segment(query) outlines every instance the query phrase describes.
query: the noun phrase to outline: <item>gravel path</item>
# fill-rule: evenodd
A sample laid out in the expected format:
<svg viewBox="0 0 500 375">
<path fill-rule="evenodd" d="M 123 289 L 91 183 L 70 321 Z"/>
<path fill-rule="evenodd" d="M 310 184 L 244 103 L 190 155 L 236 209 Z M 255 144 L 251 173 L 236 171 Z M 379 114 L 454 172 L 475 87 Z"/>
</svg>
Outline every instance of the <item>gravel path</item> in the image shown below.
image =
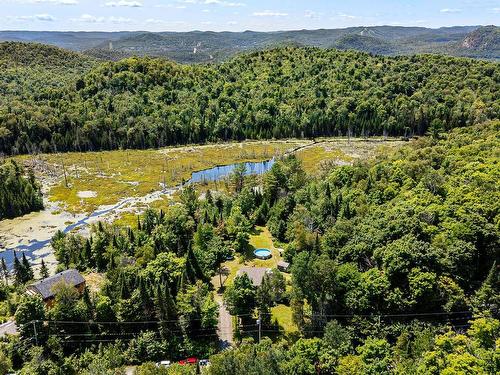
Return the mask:
<svg viewBox="0 0 500 375">
<path fill-rule="evenodd" d="M 15 335 L 18 333 L 17 328 L 17 327 L 14 321 L 8 321 L 8 322 L 1 324 L 0 325 L 0 337 L 2 337 L 7 334 L 11 335 Z"/>
<path fill-rule="evenodd" d="M 216 298 L 219 305 L 219 310 L 218 333 L 219 339 L 220 341 L 221 349 L 225 349 L 233 345 L 233 337 L 232 318 L 223 303 L 221 298 Z"/>
</svg>

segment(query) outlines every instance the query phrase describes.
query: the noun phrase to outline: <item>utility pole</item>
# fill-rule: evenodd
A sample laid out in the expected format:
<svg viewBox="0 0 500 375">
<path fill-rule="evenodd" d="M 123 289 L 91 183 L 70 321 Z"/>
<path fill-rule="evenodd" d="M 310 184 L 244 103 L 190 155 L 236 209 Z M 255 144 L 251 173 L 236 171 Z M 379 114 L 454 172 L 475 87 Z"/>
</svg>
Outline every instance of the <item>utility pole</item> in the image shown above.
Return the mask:
<svg viewBox="0 0 500 375">
<path fill-rule="evenodd" d="M 260 344 L 262 332 L 262 324 L 261 313 L 259 310 L 259 317 L 257 321 L 258 325 L 258 341 Z"/>
<path fill-rule="evenodd" d="M 35 341 L 35 345 L 38 346 L 37 330 L 36 329 L 36 321 L 32 321 L 33 323 L 34 333 Z"/>
</svg>

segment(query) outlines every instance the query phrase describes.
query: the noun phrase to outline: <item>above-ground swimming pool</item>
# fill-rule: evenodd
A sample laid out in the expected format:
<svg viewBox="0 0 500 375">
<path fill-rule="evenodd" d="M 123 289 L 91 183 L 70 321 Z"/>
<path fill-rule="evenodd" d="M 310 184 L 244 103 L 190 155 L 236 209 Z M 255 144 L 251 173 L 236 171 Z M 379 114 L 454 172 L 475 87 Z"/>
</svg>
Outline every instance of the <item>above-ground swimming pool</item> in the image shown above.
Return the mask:
<svg viewBox="0 0 500 375">
<path fill-rule="evenodd" d="M 270 250 L 269 249 L 261 248 L 260 249 L 256 249 L 254 252 L 255 257 L 261 260 L 266 260 L 271 258 L 272 256 L 272 254 Z"/>
</svg>

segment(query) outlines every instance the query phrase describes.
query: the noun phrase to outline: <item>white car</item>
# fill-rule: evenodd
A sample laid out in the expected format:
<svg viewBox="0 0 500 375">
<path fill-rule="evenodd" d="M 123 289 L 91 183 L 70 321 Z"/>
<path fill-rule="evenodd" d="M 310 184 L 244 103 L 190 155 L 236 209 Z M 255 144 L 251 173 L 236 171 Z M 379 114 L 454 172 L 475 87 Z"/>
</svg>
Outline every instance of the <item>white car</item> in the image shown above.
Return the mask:
<svg viewBox="0 0 500 375">
<path fill-rule="evenodd" d="M 163 361 L 157 362 L 156 365 L 158 367 L 162 367 L 167 368 L 171 366 L 171 361 L 165 360 Z"/>
</svg>

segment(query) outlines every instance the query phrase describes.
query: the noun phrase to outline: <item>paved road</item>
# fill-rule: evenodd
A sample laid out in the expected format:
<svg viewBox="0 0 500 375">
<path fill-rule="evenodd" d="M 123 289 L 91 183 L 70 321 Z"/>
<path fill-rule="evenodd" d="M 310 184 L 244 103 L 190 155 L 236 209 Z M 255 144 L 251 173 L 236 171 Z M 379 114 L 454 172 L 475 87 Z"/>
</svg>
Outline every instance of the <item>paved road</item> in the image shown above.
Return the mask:
<svg viewBox="0 0 500 375">
<path fill-rule="evenodd" d="M 216 298 L 219 305 L 219 312 L 218 331 L 218 335 L 220 340 L 221 348 L 224 349 L 230 347 L 233 343 L 233 335 L 232 318 L 223 303 L 221 298 Z"/>
<path fill-rule="evenodd" d="M 17 327 L 14 321 L 8 321 L 8 322 L 1 324 L 0 325 L 0 337 L 4 336 L 7 334 L 14 335 L 18 334 Z"/>
</svg>

